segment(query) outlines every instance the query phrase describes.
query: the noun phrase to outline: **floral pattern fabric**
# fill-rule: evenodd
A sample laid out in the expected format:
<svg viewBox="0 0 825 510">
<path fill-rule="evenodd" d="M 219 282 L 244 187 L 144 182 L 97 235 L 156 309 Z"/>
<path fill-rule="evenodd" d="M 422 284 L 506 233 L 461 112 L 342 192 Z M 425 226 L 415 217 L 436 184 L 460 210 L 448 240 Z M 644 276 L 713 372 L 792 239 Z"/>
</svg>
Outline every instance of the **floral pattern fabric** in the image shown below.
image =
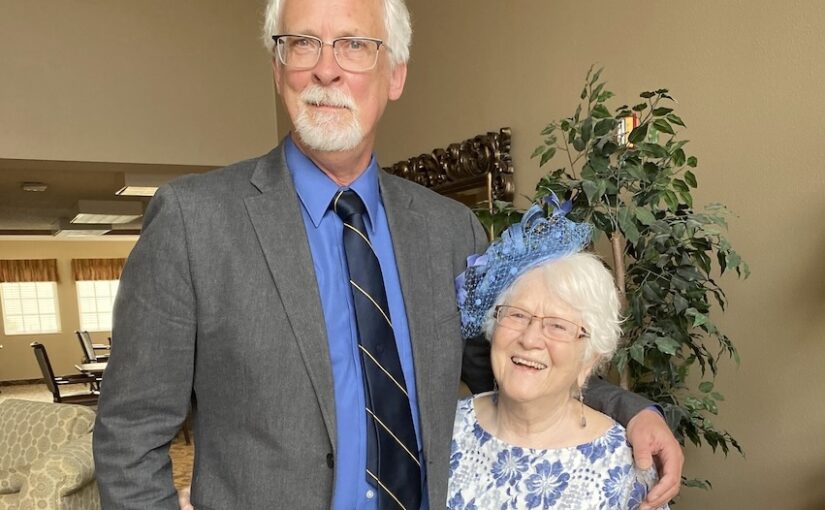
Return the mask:
<svg viewBox="0 0 825 510">
<path fill-rule="evenodd" d="M 451 449 L 447 509 L 452 510 L 507 510 L 530 509 L 585 510 L 637 510 L 657 479 L 655 469 L 640 471 L 634 467 L 631 449 L 627 442 L 624 428 L 616 423 L 600 437 L 591 442 L 570 448 L 544 449 L 523 448 L 504 443 L 481 428 L 476 417 L 473 397 L 460 400 L 458 405 Z"/>
</svg>

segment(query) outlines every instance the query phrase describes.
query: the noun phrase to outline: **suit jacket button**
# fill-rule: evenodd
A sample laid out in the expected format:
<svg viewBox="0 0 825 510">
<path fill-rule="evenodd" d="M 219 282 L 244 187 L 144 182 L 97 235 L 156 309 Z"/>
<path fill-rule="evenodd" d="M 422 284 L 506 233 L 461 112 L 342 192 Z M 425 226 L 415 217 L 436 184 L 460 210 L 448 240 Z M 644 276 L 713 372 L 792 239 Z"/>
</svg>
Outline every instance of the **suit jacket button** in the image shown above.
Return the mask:
<svg viewBox="0 0 825 510">
<path fill-rule="evenodd" d="M 327 465 L 331 470 L 334 466 L 334 458 L 332 453 L 329 453 L 328 455 L 327 453 L 326 460 Z"/>
</svg>

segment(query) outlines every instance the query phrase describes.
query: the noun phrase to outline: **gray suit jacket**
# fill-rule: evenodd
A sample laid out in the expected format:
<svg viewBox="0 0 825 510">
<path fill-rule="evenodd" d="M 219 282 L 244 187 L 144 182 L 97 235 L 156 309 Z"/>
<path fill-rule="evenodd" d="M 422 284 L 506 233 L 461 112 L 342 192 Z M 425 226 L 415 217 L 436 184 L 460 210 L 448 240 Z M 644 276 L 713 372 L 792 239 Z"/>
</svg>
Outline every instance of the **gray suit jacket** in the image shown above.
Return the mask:
<svg viewBox="0 0 825 510">
<path fill-rule="evenodd" d="M 185 418 L 193 393 L 198 405 L 193 422 L 196 448 L 192 501 L 197 509 L 328 509 L 332 495 L 336 437 L 333 385 L 325 327 L 312 261 L 296 194 L 280 147 L 266 155 L 205 174 L 183 178 L 159 190 L 146 212 L 142 234 L 124 269 L 116 302 L 112 353 L 104 379 L 94 437 L 95 464 L 104 509 L 178 509 L 167 448 Z M 448 458 L 464 344 L 460 336 L 453 280 L 465 267 L 467 255 L 484 250 L 487 237 L 469 209 L 410 182 L 381 172 L 380 186 L 392 236 L 410 329 L 431 508 L 441 508 L 446 500 Z M 489 363 L 481 356 L 476 369 L 489 380 Z"/>
<path fill-rule="evenodd" d="M 279 147 L 267 155 L 206 174 L 185 178 L 159 190 L 146 213 L 144 228 L 123 272 L 116 304 L 112 354 L 103 385 L 94 444 L 98 479 L 105 508 L 177 508 L 166 447 L 186 415 L 193 390 L 197 401 L 194 430 L 197 445 L 192 500 L 198 509 L 329 508 L 332 490 L 336 441 L 332 375 L 324 323 L 313 265 L 296 194 Z M 415 184 L 381 172 L 380 183 L 408 314 L 431 502 L 445 501 L 449 447 L 463 350 L 453 284 L 454 277 L 464 269 L 467 255 L 484 249 L 486 237 L 469 209 Z"/>
</svg>

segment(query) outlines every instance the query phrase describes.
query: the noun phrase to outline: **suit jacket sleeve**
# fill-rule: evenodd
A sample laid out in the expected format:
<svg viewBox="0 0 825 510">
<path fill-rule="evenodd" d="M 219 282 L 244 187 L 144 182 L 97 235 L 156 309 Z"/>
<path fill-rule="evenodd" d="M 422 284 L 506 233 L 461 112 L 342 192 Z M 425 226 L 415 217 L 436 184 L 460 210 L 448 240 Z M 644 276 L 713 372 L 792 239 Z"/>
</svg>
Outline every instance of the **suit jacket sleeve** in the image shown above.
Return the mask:
<svg viewBox="0 0 825 510">
<path fill-rule="evenodd" d="M 473 394 L 489 391 L 493 388 L 494 379 L 490 362 L 490 354 L 489 343 L 482 335 L 465 341 L 462 363 L 462 373 L 461 378 Z M 473 213 L 468 210 L 469 222 L 473 233 L 474 251 L 465 255 L 480 254 L 486 249 L 488 242 L 486 233 L 478 220 Z M 460 267 L 459 272 L 463 271 L 467 267 Z"/>
<path fill-rule="evenodd" d="M 626 428 L 632 418 L 641 411 L 651 406 L 655 406 L 655 403 L 639 395 L 623 389 L 599 377 L 594 376 L 588 381 L 584 396 L 587 405 L 613 418 Z"/>
<path fill-rule="evenodd" d="M 196 299 L 190 272 L 184 221 L 176 194 L 172 188 L 166 186 L 159 191 L 148 207 L 141 237 L 129 257 L 121 277 L 114 313 L 112 352 L 104 378 L 94 434 L 94 458 L 103 509 L 178 509 L 168 449 L 187 413 L 191 397 L 196 335 Z"/>
<path fill-rule="evenodd" d="M 636 414 L 646 408 L 655 404 L 645 398 L 620 388 L 598 377 L 592 377 L 585 391 L 585 400 L 588 405 L 610 416 L 625 427 Z M 490 360 L 490 343 L 481 335 L 465 341 L 462 364 L 462 379 L 473 394 L 492 390 L 494 386 L 494 380 Z M 486 234 L 475 216 L 471 214 L 470 222 L 472 226 L 475 242 L 475 253 L 481 253 L 486 249 L 487 241 Z"/>
</svg>

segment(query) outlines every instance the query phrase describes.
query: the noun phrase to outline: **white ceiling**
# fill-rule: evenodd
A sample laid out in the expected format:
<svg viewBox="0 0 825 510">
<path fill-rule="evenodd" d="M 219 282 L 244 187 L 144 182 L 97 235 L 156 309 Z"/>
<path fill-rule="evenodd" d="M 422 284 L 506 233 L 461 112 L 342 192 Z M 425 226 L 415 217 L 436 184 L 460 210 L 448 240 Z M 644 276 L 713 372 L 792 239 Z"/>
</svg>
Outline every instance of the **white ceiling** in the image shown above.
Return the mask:
<svg viewBox="0 0 825 510">
<path fill-rule="evenodd" d="M 72 218 L 78 200 L 139 201 L 145 205 L 149 199 L 142 197 L 119 197 L 114 194 L 122 185 L 124 172 L 182 175 L 207 171 L 214 167 L 203 166 L 133 164 L 119 163 L 49 161 L 0 159 L 0 240 L 5 236 L 32 235 L 51 235 L 61 217 Z M 138 233 L 140 222 L 120 225 L 107 236 Z M 49 187 L 43 192 L 26 192 L 21 189 L 22 182 L 44 182 Z"/>
</svg>

